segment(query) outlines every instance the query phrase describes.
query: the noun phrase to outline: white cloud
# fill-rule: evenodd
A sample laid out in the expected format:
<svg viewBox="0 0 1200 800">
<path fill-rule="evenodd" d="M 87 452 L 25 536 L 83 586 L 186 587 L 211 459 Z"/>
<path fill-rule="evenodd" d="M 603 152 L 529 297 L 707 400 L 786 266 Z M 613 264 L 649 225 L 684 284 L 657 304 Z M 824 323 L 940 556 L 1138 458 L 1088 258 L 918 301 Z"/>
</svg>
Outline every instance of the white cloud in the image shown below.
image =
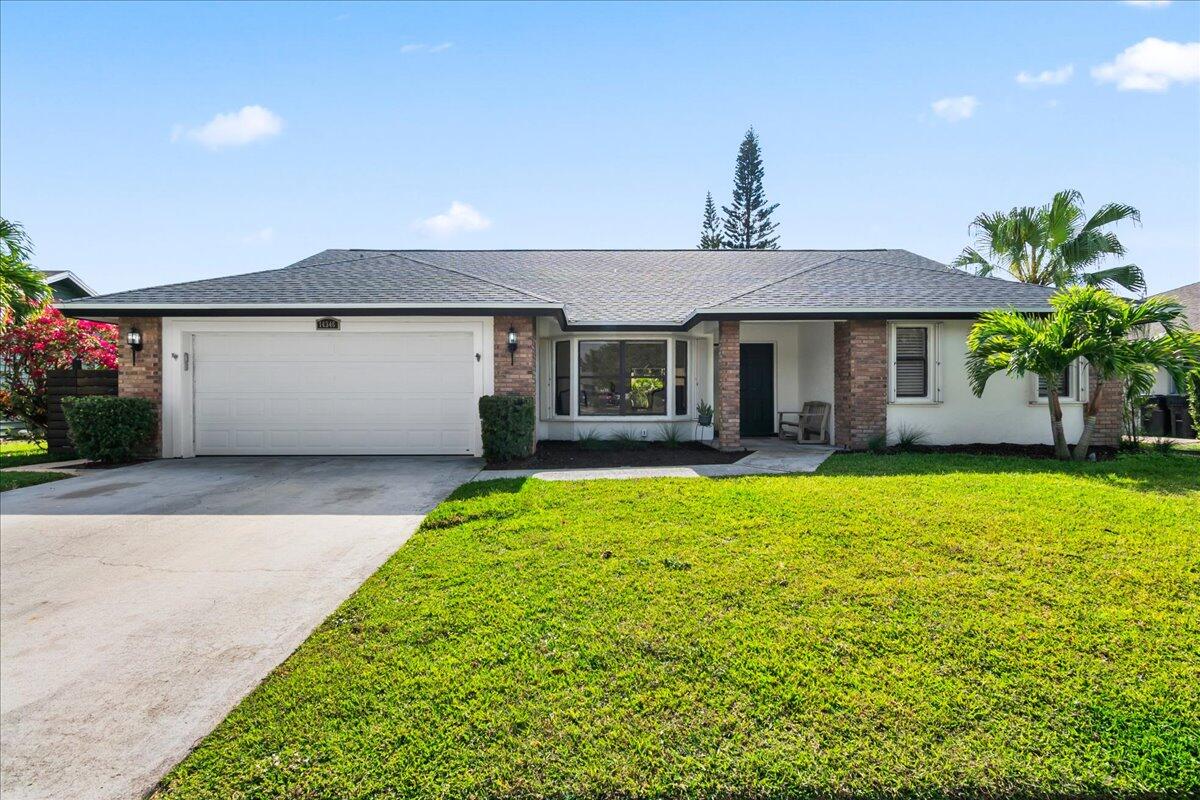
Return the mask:
<svg viewBox="0 0 1200 800">
<path fill-rule="evenodd" d="M 491 226 L 491 221 L 474 208 L 468 204 L 457 201 L 453 201 L 447 211 L 433 216 L 415 223 L 417 229 L 429 235 L 443 237 L 465 232 L 471 232 L 485 230 Z"/>
<path fill-rule="evenodd" d="M 443 42 L 443 43 L 432 45 L 424 43 L 413 43 L 402 45 L 399 50 L 402 54 L 425 53 L 439 53 L 450 49 L 454 44 L 450 42 Z"/>
<path fill-rule="evenodd" d="M 1123 0 L 1124 4 L 1137 7 L 1148 8 L 1158 8 L 1167 6 L 1171 4 L 1171 0 Z"/>
<path fill-rule="evenodd" d="M 1163 92 L 1174 82 L 1182 83 L 1200 80 L 1200 42 L 1180 43 L 1149 37 L 1123 51 L 1111 62 L 1094 67 L 1091 72 L 1093 77 L 1103 83 L 1115 82 L 1119 90 Z"/>
<path fill-rule="evenodd" d="M 275 232 L 272 227 L 265 227 L 260 229 L 242 237 L 240 241 L 245 244 L 267 244 L 273 241 Z"/>
<path fill-rule="evenodd" d="M 180 125 L 175 126 L 172 133 L 172 142 L 184 138 L 194 141 L 210 149 L 218 149 L 223 147 L 240 146 L 278 135 L 282 131 L 284 123 L 281 117 L 264 107 L 256 105 L 246 106 L 235 112 L 219 113 L 202 126 L 190 128 Z"/>
<path fill-rule="evenodd" d="M 1045 70 L 1035 74 L 1025 71 L 1019 72 L 1015 79 L 1019 84 L 1032 86 L 1047 85 L 1060 85 L 1066 83 L 1073 76 L 1074 67 L 1071 63 L 1062 67 L 1052 70 Z"/>
<path fill-rule="evenodd" d="M 947 97 L 932 102 L 931 107 L 935 114 L 950 122 L 957 122 L 971 117 L 980 104 L 976 97 L 968 95 L 967 96 Z"/>
</svg>

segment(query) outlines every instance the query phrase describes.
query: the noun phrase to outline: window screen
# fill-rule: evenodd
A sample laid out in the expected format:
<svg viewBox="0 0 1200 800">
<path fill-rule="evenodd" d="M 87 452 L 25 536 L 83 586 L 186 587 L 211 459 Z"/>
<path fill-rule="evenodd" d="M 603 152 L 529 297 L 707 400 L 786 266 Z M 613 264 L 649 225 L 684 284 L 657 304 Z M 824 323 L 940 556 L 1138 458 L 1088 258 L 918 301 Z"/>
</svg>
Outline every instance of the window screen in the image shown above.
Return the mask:
<svg viewBox="0 0 1200 800">
<path fill-rule="evenodd" d="M 928 330 L 923 327 L 896 327 L 896 336 L 895 395 L 900 398 L 918 398 L 928 396 Z"/>
</svg>

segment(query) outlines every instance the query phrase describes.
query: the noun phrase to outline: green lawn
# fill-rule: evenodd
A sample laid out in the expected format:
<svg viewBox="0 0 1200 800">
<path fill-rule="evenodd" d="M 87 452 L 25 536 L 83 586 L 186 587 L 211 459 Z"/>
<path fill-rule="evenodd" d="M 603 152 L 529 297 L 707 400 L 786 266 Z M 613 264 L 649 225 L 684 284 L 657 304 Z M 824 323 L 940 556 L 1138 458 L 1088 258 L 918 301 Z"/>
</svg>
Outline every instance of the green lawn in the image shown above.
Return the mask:
<svg viewBox="0 0 1200 800">
<path fill-rule="evenodd" d="M 0 492 L 7 491 L 12 489 L 41 484 L 72 477 L 70 474 L 54 472 L 22 472 L 0 471 Z"/>
<path fill-rule="evenodd" d="M 816 476 L 558 483 L 513 480 L 467 485 L 432 513 L 418 532 L 164 780 L 165 798 L 624 797 L 923 797 L 1186 794 L 1200 790 L 1200 470 L 1191 456 L 1140 455 L 1094 464 L 960 456 L 834 456 Z"/>
<path fill-rule="evenodd" d="M 0 443 L 0 469 L 4 469 L 19 466 L 68 460 L 75 458 L 73 453 L 51 455 L 47 453 L 45 441 L 9 441 Z"/>
</svg>

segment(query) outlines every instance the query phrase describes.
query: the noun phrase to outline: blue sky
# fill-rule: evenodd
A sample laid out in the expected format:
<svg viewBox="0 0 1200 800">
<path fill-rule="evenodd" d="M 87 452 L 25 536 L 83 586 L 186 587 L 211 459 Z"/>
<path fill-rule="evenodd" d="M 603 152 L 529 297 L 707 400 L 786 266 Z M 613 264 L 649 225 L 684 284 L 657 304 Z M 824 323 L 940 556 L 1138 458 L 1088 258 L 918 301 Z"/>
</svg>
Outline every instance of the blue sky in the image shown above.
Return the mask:
<svg viewBox="0 0 1200 800">
<path fill-rule="evenodd" d="M 748 125 L 756 126 L 765 152 L 767 196 L 779 204 L 781 245 L 788 248 L 901 247 L 947 262 L 969 241 L 967 226 L 977 212 L 1044 202 L 1057 188 L 1078 187 L 1090 205 L 1123 201 L 1142 209 L 1144 226 L 1118 229 L 1154 291 L 1200 279 L 1200 88 L 1193 65 L 1200 38 L 1200 4 L 1191 3 L 687 5 L 37 4 L 5 2 L 0 14 L 0 211 L 27 225 L 41 266 L 72 269 L 103 291 L 282 266 L 325 248 L 693 247 L 706 191 L 727 203 L 736 146 Z"/>
</svg>

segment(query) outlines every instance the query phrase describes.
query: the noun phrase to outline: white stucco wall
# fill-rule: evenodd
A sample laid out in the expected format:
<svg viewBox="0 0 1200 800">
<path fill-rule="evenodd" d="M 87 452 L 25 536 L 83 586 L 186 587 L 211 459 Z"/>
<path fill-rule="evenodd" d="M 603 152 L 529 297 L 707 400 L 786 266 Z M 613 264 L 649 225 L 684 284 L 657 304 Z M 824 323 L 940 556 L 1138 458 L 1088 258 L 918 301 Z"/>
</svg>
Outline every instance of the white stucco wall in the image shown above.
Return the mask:
<svg viewBox="0 0 1200 800">
<path fill-rule="evenodd" d="M 946 320 L 941 327 L 940 353 L 942 362 L 942 402 L 937 404 L 911 404 L 889 403 L 887 411 L 887 427 L 893 437 L 899 426 L 906 425 L 924 430 L 928 435 L 925 443 L 934 445 L 983 443 L 1052 444 L 1048 409 L 1045 402 L 1031 402 L 1031 378 L 1014 379 L 1000 373 L 990 378 L 981 399 L 972 394 L 965 367 L 966 339 L 972 323 L 968 320 Z M 1076 439 L 1082 429 L 1082 403 L 1063 401 L 1064 427 L 1069 442 Z"/>
<path fill-rule="evenodd" d="M 1051 438 L 1046 402 L 1032 400 L 1035 393 L 1033 378 L 1013 379 L 1001 374 L 992 377 L 981 399 L 973 396 L 965 371 L 966 337 L 972 323 L 968 320 L 942 320 L 938 351 L 941 358 L 941 403 L 888 403 L 886 424 L 893 438 L 901 425 L 926 431 L 926 443 L 935 445 L 985 443 L 1050 444 Z M 741 326 L 741 342 L 769 342 L 775 346 L 775 411 L 798 411 L 806 401 L 834 402 L 833 321 L 746 321 Z M 698 429 L 691 420 L 651 417 L 559 419 L 553 416 L 549 398 L 553 339 L 565 335 L 551 319 L 539 320 L 538 437 L 545 439 L 572 439 L 591 431 L 608 438 L 621 429 L 649 439 L 661 438 L 663 424 L 674 424 L 688 439 L 696 432 L 702 438 L 711 438 L 712 428 Z M 689 332 L 693 336 L 689 417 L 694 417 L 694 406 L 700 396 L 712 403 L 712 344 L 715 325 L 706 324 Z M 1064 400 L 1064 426 L 1068 440 L 1076 439 L 1082 428 L 1082 403 Z M 620 338 L 628 334 L 592 333 L 570 335 L 576 338 Z M 670 338 L 667 334 L 646 333 L 640 336 Z M 830 428 L 837 424 L 836 412 Z"/>
</svg>

